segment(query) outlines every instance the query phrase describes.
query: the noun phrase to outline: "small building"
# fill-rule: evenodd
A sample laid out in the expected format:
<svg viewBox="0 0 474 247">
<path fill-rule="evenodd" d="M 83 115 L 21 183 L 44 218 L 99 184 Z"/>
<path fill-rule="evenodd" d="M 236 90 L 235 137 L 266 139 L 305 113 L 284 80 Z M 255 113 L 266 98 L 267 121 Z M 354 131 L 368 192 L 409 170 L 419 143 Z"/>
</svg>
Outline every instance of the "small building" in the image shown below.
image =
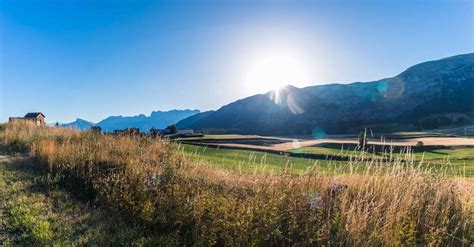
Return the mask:
<svg viewBox="0 0 474 247">
<path fill-rule="evenodd" d="M 45 116 L 43 113 L 39 112 L 36 112 L 32 113 L 28 113 L 23 117 L 11 117 L 9 118 L 9 122 L 22 121 L 30 121 L 34 123 L 35 125 L 40 126 L 46 126 L 45 117 Z"/>
</svg>

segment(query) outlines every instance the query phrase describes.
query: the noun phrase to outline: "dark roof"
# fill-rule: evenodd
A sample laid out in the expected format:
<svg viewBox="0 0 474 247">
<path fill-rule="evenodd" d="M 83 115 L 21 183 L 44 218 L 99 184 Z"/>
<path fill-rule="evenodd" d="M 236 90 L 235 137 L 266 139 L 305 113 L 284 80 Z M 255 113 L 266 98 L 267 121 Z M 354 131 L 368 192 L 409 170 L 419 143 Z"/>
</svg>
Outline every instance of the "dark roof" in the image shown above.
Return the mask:
<svg viewBox="0 0 474 247">
<path fill-rule="evenodd" d="M 44 118 L 45 116 L 43 113 L 39 112 L 35 112 L 33 113 L 27 113 L 24 118 L 35 118 L 39 116 L 40 115 L 42 115 Z"/>
</svg>

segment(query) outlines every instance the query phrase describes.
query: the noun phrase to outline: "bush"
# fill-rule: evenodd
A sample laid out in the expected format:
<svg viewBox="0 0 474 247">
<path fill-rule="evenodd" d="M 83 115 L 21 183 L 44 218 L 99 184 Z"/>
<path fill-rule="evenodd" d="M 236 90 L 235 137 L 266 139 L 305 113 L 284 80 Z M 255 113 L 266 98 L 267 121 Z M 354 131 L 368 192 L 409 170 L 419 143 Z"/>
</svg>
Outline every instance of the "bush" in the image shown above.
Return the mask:
<svg viewBox="0 0 474 247">
<path fill-rule="evenodd" d="M 174 125 L 171 125 L 165 128 L 172 134 L 176 134 L 178 131 L 178 127 L 177 129 L 176 125 L 172 124 Z"/>
<path fill-rule="evenodd" d="M 424 145 L 425 144 L 421 141 L 418 141 L 415 146 L 417 148 L 422 148 Z"/>
</svg>

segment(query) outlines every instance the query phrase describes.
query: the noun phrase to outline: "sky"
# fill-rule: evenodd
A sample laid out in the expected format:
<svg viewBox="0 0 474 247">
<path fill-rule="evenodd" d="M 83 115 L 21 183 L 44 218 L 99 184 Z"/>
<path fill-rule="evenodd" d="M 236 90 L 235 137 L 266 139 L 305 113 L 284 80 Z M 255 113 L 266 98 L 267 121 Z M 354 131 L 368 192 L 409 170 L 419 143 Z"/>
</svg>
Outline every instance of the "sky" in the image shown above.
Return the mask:
<svg viewBox="0 0 474 247">
<path fill-rule="evenodd" d="M 274 0 L 236 1 L 232 0 L 186 1 L 105 0 L 101 1 L 0 0 L 0 122 L 7 121 L 9 116 L 22 116 L 27 112 L 42 111 L 50 122 L 70 122 L 78 117 L 92 121 L 98 121 L 108 116 L 147 114 L 156 110 L 185 109 L 214 110 L 235 100 L 290 84 L 300 87 L 325 84 L 375 80 L 397 75 L 410 66 L 423 62 L 474 51 L 474 1 L 450 0 L 376 0 L 280 1 Z"/>
</svg>

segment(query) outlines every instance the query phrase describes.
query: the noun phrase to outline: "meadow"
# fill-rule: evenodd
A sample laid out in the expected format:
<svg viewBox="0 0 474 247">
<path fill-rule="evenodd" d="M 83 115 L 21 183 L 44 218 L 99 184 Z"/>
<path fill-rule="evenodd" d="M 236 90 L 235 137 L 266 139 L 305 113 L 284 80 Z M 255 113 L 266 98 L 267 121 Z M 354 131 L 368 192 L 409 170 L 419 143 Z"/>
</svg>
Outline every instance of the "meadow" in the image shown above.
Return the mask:
<svg viewBox="0 0 474 247">
<path fill-rule="evenodd" d="M 305 172 L 308 169 L 313 169 L 316 167 L 322 171 L 336 171 L 336 169 L 332 169 L 330 168 L 338 167 L 343 168 L 344 161 L 317 160 L 297 157 L 293 157 L 277 154 L 260 151 L 243 150 L 239 149 L 207 147 L 187 144 L 183 144 L 180 146 L 182 149 L 184 154 L 190 159 L 195 161 L 207 163 L 210 166 L 219 169 L 224 169 L 238 173 L 257 174 L 268 174 L 277 173 L 281 171 L 283 167 L 291 167 L 291 172 L 297 174 Z"/>
<path fill-rule="evenodd" d="M 466 177 L 469 178 L 474 178 L 474 147 L 449 147 L 435 146 L 433 147 L 424 147 L 420 148 L 412 147 L 409 148 L 410 159 L 427 167 L 431 167 L 435 172 L 439 172 L 445 175 Z M 333 155 L 356 156 L 360 156 L 362 153 L 353 146 L 349 146 L 345 147 L 340 145 L 328 145 L 326 146 L 321 146 L 309 147 L 293 150 L 294 152 L 303 153 L 329 154 Z M 369 156 L 380 157 L 386 157 L 390 156 L 397 157 L 405 157 L 407 152 L 406 147 L 402 148 L 395 148 L 391 151 L 368 151 Z"/>
<path fill-rule="evenodd" d="M 252 173 L 257 171 L 271 174 L 279 170 L 284 166 L 288 165 L 292 167 L 292 172 L 297 174 L 305 172 L 308 169 L 315 169 L 315 167 L 326 174 L 346 174 L 350 172 L 348 161 L 333 159 L 331 157 L 346 157 L 354 163 L 357 163 L 359 167 L 368 160 L 373 159 L 393 158 L 404 159 L 408 155 L 408 159 L 420 164 L 425 168 L 444 175 L 463 177 L 471 179 L 474 177 L 474 148 L 462 147 L 457 148 L 443 147 L 438 147 L 410 148 L 395 148 L 391 151 L 380 151 L 376 152 L 371 149 L 364 151 L 358 150 L 355 145 L 339 145 L 341 144 L 307 147 L 299 148 L 290 150 L 287 155 L 283 155 L 262 151 L 258 151 L 241 149 L 210 147 L 187 144 L 182 144 L 181 146 L 184 152 L 193 160 L 204 161 L 214 167 L 227 169 L 239 172 Z M 304 157 L 304 154 L 315 154 L 325 156 L 330 156 L 327 158 L 317 159 Z M 365 172 L 363 168 L 359 171 Z"/>
<path fill-rule="evenodd" d="M 231 150 L 192 150 L 197 148 L 159 139 L 136 136 L 116 136 L 51 127 L 37 127 L 24 123 L 0 125 L 1 151 L 8 154 L 25 153 L 31 163 L 24 168 L 42 171 L 47 181 L 54 181 L 54 188 L 59 187 L 85 204 L 120 216 L 131 228 L 128 240 L 139 245 L 153 245 L 284 246 L 292 245 L 303 246 L 341 245 L 345 246 L 384 245 L 469 246 L 474 240 L 474 207 L 472 182 L 460 177 L 450 177 L 422 165 L 409 153 L 388 160 L 359 157 L 333 167 L 327 164 L 315 165 L 304 159 L 259 153 L 224 153 Z M 17 194 L 7 193 L 5 206 L 7 212 L 6 221 L 14 223 L 12 244 L 68 243 L 64 239 L 48 233 L 54 219 L 38 217 L 39 213 L 31 208 L 35 205 L 20 200 L 21 207 L 17 206 Z M 224 164 L 234 154 L 259 165 L 250 165 L 239 171 L 238 166 Z M 81 238 L 83 244 L 94 243 L 92 238 Z M 25 215 L 25 210 L 29 220 L 10 221 Z M 54 193 L 45 193 L 45 197 L 52 199 Z M 348 169 L 343 172 L 337 171 L 341 165 Z M 5 190 L 12 190 L 12 185 L 8 182 Z M 15 211 L 10 208 L 22 208 Z"/>
</svg>

